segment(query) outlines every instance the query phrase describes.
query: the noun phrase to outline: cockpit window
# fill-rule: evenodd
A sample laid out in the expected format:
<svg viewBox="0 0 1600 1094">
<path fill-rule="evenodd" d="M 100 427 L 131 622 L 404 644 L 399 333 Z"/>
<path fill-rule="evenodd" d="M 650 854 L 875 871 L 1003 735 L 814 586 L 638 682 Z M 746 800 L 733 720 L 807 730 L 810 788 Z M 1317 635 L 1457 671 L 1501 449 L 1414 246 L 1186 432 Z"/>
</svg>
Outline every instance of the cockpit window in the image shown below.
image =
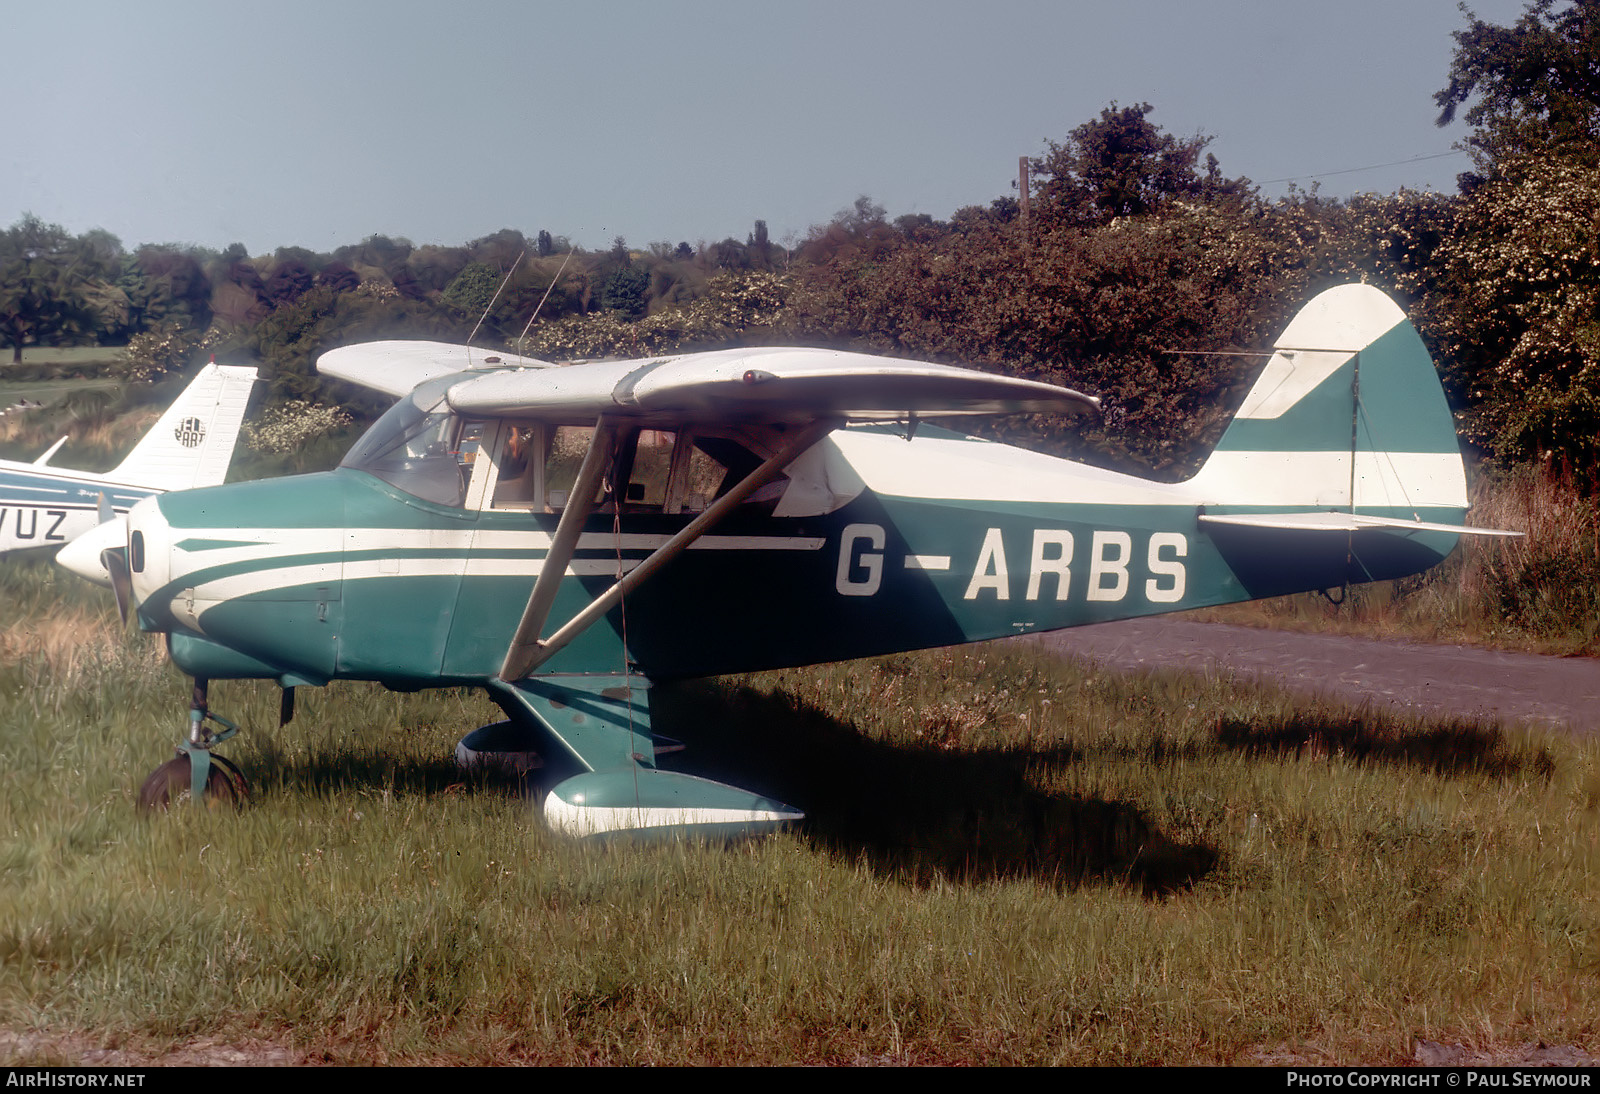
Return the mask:
<svg viewBox="0 0 1600 1094">
<path fill-rule="evenodd" d="M 366 472 L 422 500 L 457 508 L 464 504 L 468 476 L 477 448 L 475 437 L 464 436 L 463 423 L 449 409 L 444 398 L 448 388 L 458 377 L 451 376 L 423 384 L 385 413 L 349 451 L 340 466 Z"/>
<path fill-rule="evenodd" d="M 730 437 L 667 429 L 619 427 L 595 501 L 597 513 L 699 513 L 741 481 L 764 460 L 744 442 Z M 540 423 L 505 422 L 499 432 L 494 484 L 488 496 L 488 507 L 498 510 L 528 510 L 557 513 L 565 509 L 593 439 L 594 427 Z M 787 488 L 789 478 L 782 475 L 746 499 L 746 504 L 772 510 Z"/>
</svg>

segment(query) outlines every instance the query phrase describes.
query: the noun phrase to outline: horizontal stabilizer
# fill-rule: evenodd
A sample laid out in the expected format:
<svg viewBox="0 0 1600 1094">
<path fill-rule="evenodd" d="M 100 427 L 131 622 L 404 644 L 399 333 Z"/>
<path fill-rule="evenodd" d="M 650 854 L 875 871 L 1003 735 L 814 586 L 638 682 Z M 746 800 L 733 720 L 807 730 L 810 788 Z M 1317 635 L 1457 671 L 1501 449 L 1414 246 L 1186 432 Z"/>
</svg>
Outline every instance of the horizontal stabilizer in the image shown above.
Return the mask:
<svg viewBox="0 0 1600 1094">
<path fill-rule="evenodd" d="M 50 448 L 35 460 L 33 462 L 35 466 L 43 466 L 47 465 L 49 461 L 63 446 L 68 441 L 68 436 L 64 435 L 53 443 Z"/>
<path fill-rule="evenodd" d="M 585 417 L 605 413 L 628 417 L 670 416 L 674 421 L 725 420 L 802 421 L 825 417 L 861 421 L 899 421 L 909 417 L 1036 412 L 1081 414 L 1098 410 L 1099 400 L 1076 391 L 1046 383 L 932 363 L 818 349 L 771 347 L 706 352 L 646 360 L 581 364 L 537 372 L 503 371 L 465 380 L 449 389 L 451 409 L 470 417 L 529 416 L 552 413 Z"/>
<path fill-rule="evenodd" d="M 421 383 L 440 377 L 467 370 L 510 368 L 545 369 L 553 367 L 550 362 L 499 351 L 431 341 L 389 340 L 352 345 L 325 352 L 317 360 L 317 371 L 321 374 L 396 396 L 408 394 Z"/>
<path fill-rule="evenodd" d="M 1419 532 L 1443 532 L 1459 534 L 1493 536 L 1523 536 L 1524 532 L 1428 522 L 1398 518 L 1382 517 L 1334 511 L 1314 511 L 1292 513 L 1219 515 L 1201 514 L 1198 519 L 1201 524 L 1222 524 L 1247 527 L 1310 531 L 1349 532 L 1372 529 L 1386 529 Z"/>
</svg>

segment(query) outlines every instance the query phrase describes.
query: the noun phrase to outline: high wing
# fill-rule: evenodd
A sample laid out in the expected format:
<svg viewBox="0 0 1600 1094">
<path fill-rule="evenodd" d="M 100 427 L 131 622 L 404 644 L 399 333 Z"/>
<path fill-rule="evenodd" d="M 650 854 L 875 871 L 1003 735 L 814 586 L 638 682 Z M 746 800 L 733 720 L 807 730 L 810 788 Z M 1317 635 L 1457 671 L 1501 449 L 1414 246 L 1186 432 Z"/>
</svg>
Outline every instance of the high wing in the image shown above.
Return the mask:
<svg viewBox="0 0 1600 1094">
<path fill-rule="evenodd" d="M 504 368 L 545 369 L 555 367 L 549 362 L 513 354 L 440 342 L 397 340 L 356 344 L 328 351 L 319 357 L 316 368 L 322 374 L 397 396 L 408 394 L 417 386 L 432 379 L 463 371 Z"/>
<path fill-rule="evenodd" d="M 1023 412 L 1082 413 L 1098 410 L 1100 400 L 1070 389 L 1034 381 L 925 362 L 811 348 L 768 347 L 675 355 L 635 361 L 604 362 L 533 371 L 503 370 L 460 381 L 448 390 L 450 408 L 467 417 L 511 417 L 562 414 L 591 418 L 605 413 L 623 418 L 795 422 L 825 417 L 856 421 L 892 421 L 915 417 Z M 318 367 L 327 373 L 326 356 Z"/>
</svg>

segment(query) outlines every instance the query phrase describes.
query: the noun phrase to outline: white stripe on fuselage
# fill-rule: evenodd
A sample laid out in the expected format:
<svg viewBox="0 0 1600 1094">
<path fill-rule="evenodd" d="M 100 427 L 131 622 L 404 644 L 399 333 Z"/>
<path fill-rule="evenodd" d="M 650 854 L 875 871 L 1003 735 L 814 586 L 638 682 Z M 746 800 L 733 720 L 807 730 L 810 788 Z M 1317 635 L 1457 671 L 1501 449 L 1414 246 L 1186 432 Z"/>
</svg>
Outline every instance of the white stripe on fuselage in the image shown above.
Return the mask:
<svg viewBox="0 0 1600 1094">
<path fill-rule="evenodd" d="M 254 563 L 257 568 L 200 582 L 193 587 L 195 600 L 209 607 L 226 600 L 289 588 L 329 585 L 340 581 L 379 578 L 457 576 L 537 576 L 543 568 L 543 557 L 531 557 L 529 552 L 548 551 L 551 536 L 540 531 L 486 530 L 465 527 L 445 529 L 175 529 L 172 582 L 182 587 L 184 574 Z M 643 557 L 619 558 L 617 551 L 648 552 L 667 543 L 669 535 L 586 533 L 579 537 L 578 550 L 609 552 L 609 556 L 574 558 L 565 569 L 569 577 L 621 577 L 644 561 Z M 825 544 L 822 537 L 756 536 L 703 536 L 689 546 L 693 550 L 817 551 Z M 396 556 L 395 551 L 436 550 L 441 554 Z M 321 562 L 302 561 L 311 553 L 337 556 Z M 182 548 L 184 541 L 196 541 L 194 549 Z M 346 556 L 370 551 L 371 558 Z"/>
<path fill-rule="evenodd" d="M 195 600 L 206 604 L 197 613 L 202 616 L 209 607 L 229 600 L 291 588 L 330 586 L 342 580 L 385 579 L 463 576 L 463 558 L 449 556 L 405 559 L 401 569 L 395 569 L 387 559 L 360 560 L 355 562 L 273 567 L 220 577 L 195 586 Z M 502 557 L 470 559 L 471 576 L 537 577 L 543 566 L 543 559 Z M 567 567 L 567 576 L 620 577 L 637 567 L 644 559 L 574 559 Z"/>
<path fill-rule="evenodd" d="M 486 529 L 465 525 L 432 529 L 366 528 L 173 528 L 172 537 L 177 550 L 208 567 L 279 556 L 288 553 L 439 550 L 458 552 L 498 550 L 549 550 L 552 536 L 540 530 Z M 692 543 L 690 550 L 819 550 L 825 542 L 821 537 L 705 535 Z M 666 544 L 671 537 L 666 534 L 585 533 L 579 536 L 578 550 L 654 550 Z M 187 540 L 198 544 L 189 550 L 181 546 Z"/>
</svg>

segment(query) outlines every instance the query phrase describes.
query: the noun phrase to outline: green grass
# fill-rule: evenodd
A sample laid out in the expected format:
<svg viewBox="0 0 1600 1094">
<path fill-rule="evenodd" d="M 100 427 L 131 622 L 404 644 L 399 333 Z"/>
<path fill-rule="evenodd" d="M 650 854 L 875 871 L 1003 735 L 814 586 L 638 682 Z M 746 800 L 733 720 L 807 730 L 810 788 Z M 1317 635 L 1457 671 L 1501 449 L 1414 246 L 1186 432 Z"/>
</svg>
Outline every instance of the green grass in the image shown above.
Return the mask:
<svg viewBox="0 0 1600 1094">
<path fill-rule="evenodd" d="M 21 366 L 40 365 L 69 365 L 73 366 L 106 365 L 120 361 L 125 356 L 126 348 L 121 346 L 37 347 L 37 346 L 24 347 Z M 14 367 L 11 352 L 9 348 L 0 353 L 0 377 L 6 368 Z"/>
<path fill-rule="evenodd" d="M 147 639 L 117 632 L 106 595 L 38 564 L 4 565 L 0 590 L 11 610 L 0 694 L 0 1031 L 33 1036 L 6 1063 L 51 1063 L 76 1043 L 153 1055 L 194 1043 L 269 1044 L 329 1062 L 588 1063 L 1240 1063 L 1288 1057 L 1316 1063 L 1406 1062 L 1415 1037 L 1492 1048 L 1535 1041 L 1596 1047 L 1600 962 L 1600 748 L 1592 741 L 1310 705 L 1269 689 L 1177 676 L 1125 678 L 1056 663 L 1021 645 L 985 646 L 688 685 L 662 695 L 691 746 L 681 765 L 802 804 L 809 819 L 789 834 L 735 845 L 576 843 L 546 833 L 534 803 L 507 786 L 462 778 L 447 759 L 459 735 L 499 714 L 471 691 L 399 696 L 361 685 L 302 690 L 298 719 L 278 730 L 276 688 L 217 682 L 212 706 L 248 728 L 228 753 L 253 775 L 257 800 L 242 812 L 136 816 L 136 785 L 182 732 L 187 685 Z"/>
<path fill-rule="evenodd" d="M 31 402 L 51 404 L 74 392 L 93 389 L 119 390 L 126 386 L 123 381 L 112 378 L 94 378 L 29 381 L 4 381 L 4 373 L 0 370 L 0 410 L 9 407 L 25 397 Z"/>
</svg>

